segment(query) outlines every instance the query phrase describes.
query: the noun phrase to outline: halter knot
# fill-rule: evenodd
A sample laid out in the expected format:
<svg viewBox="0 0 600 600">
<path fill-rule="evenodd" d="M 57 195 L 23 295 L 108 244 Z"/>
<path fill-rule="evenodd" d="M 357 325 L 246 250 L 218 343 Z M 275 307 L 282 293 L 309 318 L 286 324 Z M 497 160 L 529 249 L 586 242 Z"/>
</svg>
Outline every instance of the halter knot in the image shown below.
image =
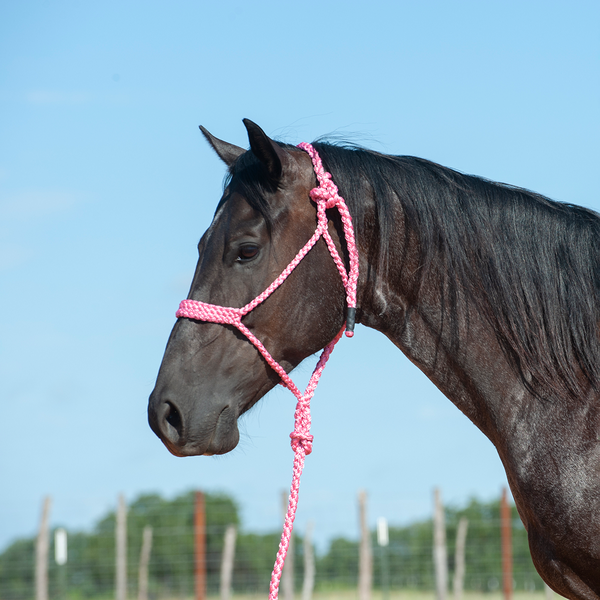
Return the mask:
<svg viewBox="0 0 600 600">
<path fill-rule="evenodd" d="M 305 455 L 309 455 L 312 451 L 313 441 L 313 435 L 307 433 L 303 433 L 298 431 L 295 431 L 290 434 L 291 442 L 291 447 L 295 453 L 301 446 L 304 450 Z"/>
<path fill-rule="evenodd" d="M 328 209 L 336 207 L 340 202 L 342 200 L 338 193 L 338 187 L 329 179 L 320 181 L 320 186 L 312 189 L 309 194 L 312 200 L 317 203 L 321 202 L 325 202 L 325 207 Z M 325 175 L 330 175 L 329 173 L 325 173 Z"/>
</svg>

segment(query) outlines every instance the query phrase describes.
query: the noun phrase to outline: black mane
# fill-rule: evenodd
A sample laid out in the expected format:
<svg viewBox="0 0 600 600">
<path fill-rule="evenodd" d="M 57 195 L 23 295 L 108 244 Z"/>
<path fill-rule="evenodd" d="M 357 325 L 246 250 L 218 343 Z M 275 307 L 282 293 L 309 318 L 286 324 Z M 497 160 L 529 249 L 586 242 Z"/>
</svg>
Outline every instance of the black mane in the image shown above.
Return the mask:
<svg viewBox="0 0 600 600">
<path fill-rule="evenodd" d="M 422 159 L 406 156 L 390 156 L 359 148 L 316 143 L 317 150 L 356 219 L 359 232 L 362 218 L 360 191 L 367 179 L 376 200 L 379 233 L 378 262 L 380 269 L 388 269 L 386 258 L 393 233 L 391 216 L 394 204 L 401 202 L 407 232 L 413 232 L 419 241 L 422 267 L 415 291 L 436 271 L 446 273 L 440 293 L 451 314 L 456 310 L 460 295 L 466 293 L 489 320 L 505 353 L 527 387 L 540 396 L 566 392 L 571 397 L 581 396 L 589 385 L 600 390 L 600 215 L 582 207 L 557 202 L 527 190 L 464 174 Z"/>
<path fill-rule="evenodd" d="M 374 197 L 376 205 L 376 237 L 370 241 L 370 263 L 376 267 L 369 277 L 378 278 L 391 268 L 387 260 L 394 233 L 394 216 L 399 201 L 402 206 L 405 231 L 414 234 L 419 242 L 421 267 L 413 290 L 406 291 L 416 298 L 423 282 L 443 278 L 440 284 L 441 300 L 452 316 L 465 294 L 489 320 L 507 357 L 525 385 L 538 395 L 580 397 L 590 386 L 600 390 L 600 215 L 583 207 L 557 202 L 530 191 L 465 174 L 416 157 L 386 155 L 354 146 L 315 142 L 314 146 L 350 208 L 357 233 L 364 231 L 365 208 L 362 199 L 366 191 Z M 225 183 L 229 191 L 236 189 L 263 215 L 270 229 L 271 217 L 266 197 L 273 190 L 262 165 L 250 151 L 240 156 Z M 458 347 L 458 325 L 450 318 L 444 323 L 453 333 Z"/>
</svg>

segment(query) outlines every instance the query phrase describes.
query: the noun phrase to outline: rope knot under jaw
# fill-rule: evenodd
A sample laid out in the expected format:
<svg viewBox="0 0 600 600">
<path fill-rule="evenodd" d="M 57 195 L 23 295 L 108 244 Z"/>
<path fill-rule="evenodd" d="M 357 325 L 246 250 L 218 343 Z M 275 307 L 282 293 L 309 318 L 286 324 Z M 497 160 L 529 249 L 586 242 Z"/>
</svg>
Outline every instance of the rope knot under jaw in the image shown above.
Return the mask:
<svg viewBox="0 0 600 600">
<path fill-rule="evenodd" d="M 295 431 L 290 434 L 291 442 L 291 447 L 295 453 L 300 446 L 304 449 L 305 455 L 309 455 L 312 451 L 313 441 L 313 435 L 309 434 L 305 434 L 300 432 Z"/>
</svg>

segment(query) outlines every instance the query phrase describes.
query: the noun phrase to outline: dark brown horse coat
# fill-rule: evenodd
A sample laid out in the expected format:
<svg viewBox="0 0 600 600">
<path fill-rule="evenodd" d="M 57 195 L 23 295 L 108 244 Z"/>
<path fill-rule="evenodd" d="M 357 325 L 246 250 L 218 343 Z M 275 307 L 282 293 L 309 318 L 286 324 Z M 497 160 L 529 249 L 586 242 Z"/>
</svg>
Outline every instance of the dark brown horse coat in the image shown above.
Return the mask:
<svg viewBox="0 0 600 600">
<path fill-rule="evenodd" d="M 316 147 L 353 214 L 360 257 L 357 321 L 387 335 L 494 444 L 504 465 L 521 518 L 527 530 L 534 563 L 545 581 L 556 591 L 570 598 L 600 598 L 600 216 L 586 209 L 554 202 L 528 191 L 464 175 L 422 159 L 388 156 L 361 149 L 317 143 Z M 307 153 L 270 140 L 259 127 L 246 119 L 251 148 L 248 152 L 204 133 L 231 173 L 212 223 L 199 244 L 200 257 L 189 295 L 190 299 L 239 308 L 264 291 L 315 231 L 315 210 L 308 193 L 317 184 Z M 149 405 L 149 424 L 176 456 L 230 452 L 238 442 L 237 420 L 279 381 L 254 347 L 232 327 L 180 319 L 173 329 Z M 244 322 L 288 371 L 325 346 L 340 329 L 345 319 L 344 290 L 324 242 L 320 241 L 284 284 L 269 299 L 244 318 Z M 329 231 L 345 254 L 336 216 L 332 214 Z"/>
</svg>

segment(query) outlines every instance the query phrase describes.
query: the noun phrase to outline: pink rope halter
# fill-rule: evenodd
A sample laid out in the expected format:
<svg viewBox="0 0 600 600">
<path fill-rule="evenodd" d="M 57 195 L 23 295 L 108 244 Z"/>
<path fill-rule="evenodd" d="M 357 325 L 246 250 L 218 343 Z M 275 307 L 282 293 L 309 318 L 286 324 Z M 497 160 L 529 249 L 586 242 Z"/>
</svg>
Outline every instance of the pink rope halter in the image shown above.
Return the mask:
<svg viewBox="0 0 600 600">
<path fill-rule="evenodd" d="M 331 174 L 325 171 L 317 151 L 308 142 L 297 145 L 310 155 L 319 186 L 311 190 L 310 196 L 317 206 L 317 227 L 312 237 L 283 271 L 264 292 L 242 308 L 225 307 L 187 299 L 181 302 L 176 316 L 216 323 L 232 325 L 244 334 L 281 378 L 281 384 L 288 388 L 297 399 L 294 430 L 290 435 L 294 455 L 293 476 L 282 535 L 271 579 L 269 599 L 276 600 L 282 571 L 289 546 L 297 506 L 300 480 L 306 456 L 312 452 L 313 437 L 310 433 L 311 420 L 310 403 L 321 375 L 332 351 L 346 328 L 346 337 L 352 337 L 354 328 L 358 273 L 358 256 L 351 216 L 343 198 L 338 193 L 338 189 L 331 179 Z M 242 322 L 242 318 L 267 298 L 278 288 L 321 237 L 324 239 L 339 272 L 346 291 L 347 313 L 345 325 L 330 343 L 325 346 L 304 393 L 300 391 L 280 364 L 275 360 L 260 341 Z M 349 256 L 349 272 L 347 273 L 343 262 L 328 231 L 326 210 L 335 207 L 339 210 Z"/>
</svg>

